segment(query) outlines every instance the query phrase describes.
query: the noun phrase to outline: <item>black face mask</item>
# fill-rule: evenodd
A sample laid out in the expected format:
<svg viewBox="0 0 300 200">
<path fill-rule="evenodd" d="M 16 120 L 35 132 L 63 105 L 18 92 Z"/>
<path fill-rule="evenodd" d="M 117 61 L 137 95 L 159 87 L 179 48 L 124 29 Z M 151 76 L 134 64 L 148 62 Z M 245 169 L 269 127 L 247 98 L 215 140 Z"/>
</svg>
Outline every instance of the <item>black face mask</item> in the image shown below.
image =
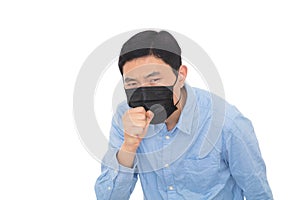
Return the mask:
<svg viewBox="0 0 300 200">
<path fill-rule="evenodd" d="M 125 89 L 125 92 L 127 96 L 127 101 L 130 107 L 134 108 L 140 106 L 144 107 L 146 111 L 151 110 L 154 114 L 154 116 L 150 123 L 152 124 L 156 124 L 163 123 L 177 108 L 176 106 L 180 100 L 181 96 L 180 97 L 176 104 L 174 106 L 173 99 L 173 88 L 175 84 L 177 81 L 177 77 L 176 75 L 176 80 L 174 84 L 171 86 L 154 86 L 142 87 L 130 89 Z"/>
</svg>

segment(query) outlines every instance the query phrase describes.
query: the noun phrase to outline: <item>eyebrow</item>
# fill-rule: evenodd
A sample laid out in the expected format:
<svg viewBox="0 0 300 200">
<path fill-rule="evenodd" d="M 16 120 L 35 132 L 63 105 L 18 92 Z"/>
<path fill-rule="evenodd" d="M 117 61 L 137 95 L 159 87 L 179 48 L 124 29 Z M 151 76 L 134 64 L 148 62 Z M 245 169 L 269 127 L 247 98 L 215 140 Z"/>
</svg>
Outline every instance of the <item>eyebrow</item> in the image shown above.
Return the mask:
<svg viewBox="0 0 300 200">
<path fill-rule="evenodd" d="M 151 77 L 156 76 L 160 74 L 160 72 L 156 71 L 153 72 L 149 74 L 144 77 L 146 79 Z"/>
<path fill-rule="evenodd" d="M 146 79 L 154 76 L 160 75 L 160 72 L 155 71 L 151 73 L 143 77 Z M 126 77 L 124 80 L 124 82 L 129 83 L 127 82 L 133 81 L 137 81 L 137 79 L 129 77 Z"/>
<path fill-rule="evenodd" d="M 153 72 L 149 74 L 143 77 L 146 79 L 154 76 L 160 75 L 160 72 Z M 127 83 L 131 81 L 138 81 L 134 78 L 126 77 L 124 80 L 125 83 Z"/>
<path fill-rule="evenodd" d="M 136 79 L 132 78 L 126 77 L 124 81 L 127 83 L 131 81 L 138 81 Z"/>
</svg>

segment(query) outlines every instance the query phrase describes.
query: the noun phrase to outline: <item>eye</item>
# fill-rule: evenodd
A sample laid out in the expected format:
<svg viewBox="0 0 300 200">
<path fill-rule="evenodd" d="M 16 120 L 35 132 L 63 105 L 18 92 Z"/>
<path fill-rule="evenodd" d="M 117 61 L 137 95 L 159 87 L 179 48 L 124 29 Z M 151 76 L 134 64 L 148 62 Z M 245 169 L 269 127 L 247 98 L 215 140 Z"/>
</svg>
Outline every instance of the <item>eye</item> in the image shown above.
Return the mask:
<svg viewBox="0 0 300 200">
<path fill-rule="evenodd" d="M 128 86 L 132 86 L 136 85 L 136 83 L 129 83 Z"/>
<path fill-rule="evenodd" d="M 150 83 L 156 83 L 161 79 L 159 78 L 154 78 L 156 79 L 152 79 L 151 78 Z"/>
<path fill-rule="evenodd" d="M 127 87 L 132 87 L 137 85 L 137 83 L 135 82 L 130 82 L 132 83 L 127 83 Z"/>
</svg>

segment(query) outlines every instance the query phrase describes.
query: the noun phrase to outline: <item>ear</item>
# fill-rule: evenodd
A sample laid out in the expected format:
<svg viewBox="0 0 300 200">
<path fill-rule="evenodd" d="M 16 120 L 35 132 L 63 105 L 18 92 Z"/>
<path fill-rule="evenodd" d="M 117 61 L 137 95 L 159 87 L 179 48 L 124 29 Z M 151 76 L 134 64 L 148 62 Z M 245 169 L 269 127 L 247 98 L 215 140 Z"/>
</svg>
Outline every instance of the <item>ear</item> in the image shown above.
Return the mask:
<svg viewBox="0 0 300 200">
<path fill-rule="evenodd" d="M 186 66 L 185 65 L 181 65 L 178 71 L 178 79 L 180 88 L 182 88 L 184 86 L 185 80 L 187 76 L 187 72 L 188 70 Z"/>
</svg>

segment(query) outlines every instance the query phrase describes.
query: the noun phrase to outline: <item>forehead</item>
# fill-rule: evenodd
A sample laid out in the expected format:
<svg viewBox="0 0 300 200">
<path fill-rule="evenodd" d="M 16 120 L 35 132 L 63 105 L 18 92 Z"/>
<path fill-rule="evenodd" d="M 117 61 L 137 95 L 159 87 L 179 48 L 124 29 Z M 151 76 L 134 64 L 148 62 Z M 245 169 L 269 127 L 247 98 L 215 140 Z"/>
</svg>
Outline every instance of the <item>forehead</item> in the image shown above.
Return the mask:
<svg viewBox="0 0 300 200">
<path fill-rule="evenodd" d="M 123 67 L 123 75 L 126 76 L 139 76 L 144 75 L 148 73 L 150 73 L 154 71 L 156 72 L 160 72 L 162 74 L 168 73 L 172 72 L 172 68 L 161 59 L 157 58 L 153 56 L 147 56 L 135 59 L 134 59 L 125 63 Z"/>
</svg>

